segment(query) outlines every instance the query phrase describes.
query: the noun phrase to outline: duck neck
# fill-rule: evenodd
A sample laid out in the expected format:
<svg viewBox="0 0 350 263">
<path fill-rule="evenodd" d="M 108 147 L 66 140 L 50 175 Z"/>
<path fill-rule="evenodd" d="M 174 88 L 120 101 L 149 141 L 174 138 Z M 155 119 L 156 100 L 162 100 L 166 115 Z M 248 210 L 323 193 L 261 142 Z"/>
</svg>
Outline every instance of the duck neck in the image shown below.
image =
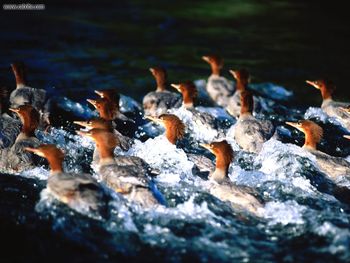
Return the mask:
<svg viewBox="0 0 350 263">
<path fill-rule="evenodd" d="M 25 80 L 24 73 L 19 69 L 15 69 L 14 72 L 15 77 L 16 81 L 16 87 L 17 89 L 22 88 L 26 86 L 26 82 Z"/>
<path fill-rule="evenodd" d="M 157 78 L 156 79 L 157 87 L 156 92 L 162 92 L 166 90 L 166 79 L 159 77 Z"/>
<path fill-rule="evenodd" d="M 58 158 L 54 157 L 47 157 L 47 159 L 49 163 L 50 169 L 50 173 L 53 175 L 58 174 L 63 172 L 63 166 L 62 168 L 63 159 Z"/>
<path fill-rule="evenodd" d="M 21 132 L 22 136 L 27 138 L 31 137 L 35 137 L 35 130 L 37 129 L 37 125 L 30 120 L 30 117 L 25 115 L 20 117 L 23 124 Z"/>
<path fill-rule="evenodd" d="M 324 87 L 320 89 L 323 100 L 332 100 L 332 96 L 331 92 L 328 88 Z"/>
<path fill-rule="evenodd" d="M 236 85 L 236 90 L 241 92 L 246 90 L 247 89 L 248 83 L 245 82 L 241 80 L 237 80 Z"/>
<path fill-rule="evenodd" d="M 216 167 L 214 172 L 211 177 L 216 181 L 219 182 L 225 180 L 228 176 L 228 171 L 230 163 L 227 163 L 227 161 L 223 156 L 219 155 L 217 155 L 216 158 Z"/>
<path fill-rule="evenodd" d="M 178 139 L 177 135 L 176 134 L 175 130 L 172 130 L 176 127 L 169 127 L 167 128 L 166 129 L 166 137 L 170 143 L 175 145 Z"/>
<path fill-rule="evenodd" d="M 101 118 L 107 121 L 111 121 L 115 119 L 115 118 L 118 114 L 118 110 L 116 106 L 116 104 L 112 103 L 114 104 L 109 104 L 107 107 L 107 105 L 101 110 L 99 112 Z"/>
<path fill-rule="evenodd" d="M 194 101 L 193 97 L 188 93 L 190 92 L 186 92 L 186 91 L 182 93 L 183 99 L 183 106 L 188 109 L 191 108 L 195 107 L 194 106 Z"/>
<path fill-rule="evenodd" d="M 220 68 L 216 63 L 212 63 L 211 66 L 212 74 L 210 75 L 215 76 L 220 76 Z"/>
<path fill-rule="evenodd" d="M 303 148 L 309 149 L 312 150 L 316 150 L 317 148 L 317 144 L 314 139 L 310 133 L 305 133 L 305 142 L 303 146 Z"/>
<path fill-rule="evenodd" d="M 112 148 L 104 147 L 98 144 L 97 143 L 98 152 L 99 150 L 100 159 L 99 163 L 101 166 L 104 165 L 108 165 L 114 163 L 114 149 Z"/>
</svg>

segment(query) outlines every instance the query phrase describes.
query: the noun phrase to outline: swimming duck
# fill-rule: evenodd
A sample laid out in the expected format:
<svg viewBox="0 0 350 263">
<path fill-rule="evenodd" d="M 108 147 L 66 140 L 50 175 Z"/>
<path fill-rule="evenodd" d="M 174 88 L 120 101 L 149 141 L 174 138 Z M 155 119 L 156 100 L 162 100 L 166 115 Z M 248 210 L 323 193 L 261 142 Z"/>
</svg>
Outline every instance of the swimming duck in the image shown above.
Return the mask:
<svg viewBox="0 0 350 263">
<path fill-rule="evenodd" d="M 338 102 L 333 100 L 332 95 L 335 90 L 335 86 L 331 81 L 323 79 L 319 79 L 321 80 L 311 81 L 307 80 L 306 83 L 320 90 L 322 97 L 323 101 L 321 105 L 321 109 L 327 114 L 332 117 L 335 117 L 346 129 L 350 131 L 350 114 L 341 109 L 346 107 L 349 103 Z"/>
<path fill-rule="evenodd" d="M 34 148 L 26 147 L 26 151 L 33 153 L 44 158 L 49 162 L 50 170 L 50 175 L 47 180 L 47 188 L 52 195 L 58 200 L 73 209 L 79 211 L 99 213 L 104 216 L 108 208 L 108 203 L 111 198 L 105 189 L 103 189 L 99 183 L 89 174 L 76 174 L 64 172 L 62 165 L 64 158 L 64 153 L 54 145 L 48 144 L 44 144 Z"/>
<path fill-rule="evenodd" d="M 175 145 L 179 140 L 184 138 L 185 132 L 185 125 L 176 115 L 172 114 L 163 114 L 158 117 L 146 116 L 150 120 L 161 125 L 165 128 L 165 135 L 167 139 L 170 143 Z M 195 164 L 194 171 L 198 171 L 201 173 L 205 173 L 209 172 L 213 167 L 212 161 L 208 158 L 200 154 L 186 153 L 189 160 Z"/>
<path fill-rule="evenodd" d="M 16 82 L 16 89 L 11 92 L 10 97 L 10 108 L 18 108 L 19 106 L 28 104 L 31 105 L 38 110 L 38 112 L 42 115 L 41 117 L 45 124 L 50 124 L 49 116 L 50 114 L 49 108 L 50 106 L 50 102 L 47 97 L 46 91 L 42 89 L 38 89 L 34 88 L 28 86 L 26 81 L 25 70 L 24 64 L 20 62 L 11 64 L 12 69 L 15 76 Z"/>
<path fill-rule="evenodd" d="M 118 138 L 111 132 L 100 129 L 93 129 L 89 131 L 79 131 L 78 134 L 91 138 L 95 143 L 100 155 L 99 166 L 99 173 L 102 179 L 108 186 L 124 196 L 129 200 L 137 203 L 145 207 L 149 207 L 160 204 L 154 196 L 150 188 L 151 186 L 151 181 L 148 176 L 149 173 L 147 164 L 140 158 L 132 156 L 114 156 L 114 149 L 118 144 Z"/>
<path fill-rule="evenodd" d="M 241 108 L 240 115 L 234 127 L 234 138 L 238 145 L 246 151 L 256 153 L 260 152 L 262 148 L 263 143 L 268 140 L 274 135 L 275 129 L 271 122 L 267 120 L 259 120 L 255 118 L 252 114 L 253 110 L 253 98 L 252 94 L 248 91 L 243 91 L 241 94 Z"/>
<path fill-rule="evenodd" d="M 94 100 L 90 99 L 86 100 L 95 107 L 99 114 L 100 118 L 101 118 L 107 121 L 112 121 L 113 125 L 117 131 L 124 135 L 124 136 L 133 137 L 137 128 L 137 127 L 134 121 L 121 114 L 120 113 L 117 109 L 114 103 L 105 98 L 102 98 Z M 123 116 L 120 118 L 118 117 Z"/>
<path fill-rule="evenodd" d="M 230 70 L 231 75 L 232 74 L 236 81 L 236 90 L 233 95 L 229 98 L 226 110 L 234 117 L 238 118 L 240 114 L 241 104 L 241 93 L 246 90 L 248 85 L 250 76 L 248 71 L 244 69 L 240 69 L 242 70 Z"/>
<path fill-rule="evenodd" d="M 234 207 L 238 206 L 242 207 L 255 214 L 259 213 L 258 209 L 263 208 L 263 204 L 255 197 L 259 195 L 255 191 L 248 187 L 240 187 L 236 185 L 229 179 L 228 174 L 228 170 L 234 154 L 232 148 L 229 143 L 225 140 L 217 142 L 213 142 L 209 144 L 201 144 L 201 146 L 207 149 L 216 156 L 216 163 L 215 170 L 210 174 L 209 178 L 211 182 L 209 192 L 214 196 L 223 201 L 227 201 L 231 203 Z"/>
<path fill-rule="evenodd" d="M 37 110 L 33 106 L 29 105 L 23 105 L 16 108 L 10 108 L 11 111 L 15 113 L 20 117 L 22 124 L 22 128 L 14 143 L 11 147 L 1 150 L 1 168 L 11 171 L 17 172 L 21 172 L 29 168 L 36 164 L 36 162 L 32 154 L 24 151 L 24 147 L 34 147 L 40 144 L 39 140 L 35 136 L 34 132 L 39 127 L 40 116 Z"/>
<path fill-rule="evenodd" d="M 317 164 L 321 171 L 328 175 L 330 178 L 335 178 L 341 175 L 350 176 L 350 163 L 344 159 L 339 157 L 334 157 L 322 152 L 317 150 L 317 144 L 321 141 L 323 134 L 323 129 L 318 125 L 314 122 L 309 120 L 303 120 L 296 123 L 292 122 L 287 122 L 285 123 L 297 129 L 305 134 L 305 142 L 303 148 L 313 154 L 316 158 Z"/>
<path fill-rule="evenodd" d="M 143 99 L 143 106 L 145 115 L 150 116 L 159 116 L 160 114 L 167 113 L 168 110 L 172 108 L 181 106 L 181 99 L 179 95 L 173 92 L 167 91 L 167 75 L 165 69 L 160 67 L 154 67 L 149 69 L 156 80 L 157 86 L 156 90 L 148 93 Z"/>
<path fill-rule="evenodd" d="M 223 59 L 218 56 L 214 55 L 202 56 L 203 60 L 210 64 L 212 72 L 207 82 L 206 89 L 211 98 L 220 106 L 227 107 L 229 97 L 233 95 L 234 89 L 232 83 L 228 81 L 224 76 L 220 76 L 220 71 L 223 66 Z"/>
<path fill-rule="evenodd" d="M 191 118 L 192 122 L 190 124 L 186 123 L 186 125 L 193 126 L 194 129 L 199 130 L 203 129 L 206 130 L 217 130 L 219 125 L 218 121 L 210 114 L 206 112 L 201 112 L 194 108 L 194 100 L 197 95 L 197 90 L 195 85 L 192 82 L 189 81 L 178 84 L 171 84 L 176 90 L 182 94 L 182 107 L 186 109 L 187 111 L 191 113 Z"/>
</svg>

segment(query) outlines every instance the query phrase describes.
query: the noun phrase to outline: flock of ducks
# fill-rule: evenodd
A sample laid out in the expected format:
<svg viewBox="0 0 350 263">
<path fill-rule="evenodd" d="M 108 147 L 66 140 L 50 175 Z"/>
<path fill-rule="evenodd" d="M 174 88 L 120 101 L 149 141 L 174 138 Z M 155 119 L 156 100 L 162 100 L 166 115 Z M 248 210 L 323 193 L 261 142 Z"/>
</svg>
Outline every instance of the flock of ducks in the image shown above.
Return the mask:
<svg viewBox="0 0 350 263">
<path fill-rule="evenodd" d="M 99 181 L 89 174 L 66 173 L 63 168 L 64 152 L 54 145 L 41 143 L 35 135 L 37 129 L 45 130 L 50 124 L 49 102 L 45 90 L 29 87 L 26 81 L 23 63 L 13 63 L 12 67 L 17 86 L 9 95 L 5 88 L 0 88 L 0 171 L 17 174 L 41 164 L 41 159 L 35 156 L 45 157 L 50 167 L 50 175 L 47 181 L 47 189 L 58 200 L 74 209 L 81 204 L 89 211 L 101 212 L 110 200 L 112 196 L 100 182 L 129 200 L 147 208 L 162 204 L 161 200 L 154 194 L 155 184 L 153 179 L 158 174 L 148 163 L 139 157 L 116 154 L 115 148 L 119 147 L 124 151 L 128 151 L 134 142 L 134 134 L 138 128 L 134 122 L 120 112 L 119 104 L 120 96 L 115 90 L 111 89 L 95 91 L 99 98 L 86 100 L 97 110 L 99 117 L 94 119 L 73 122 L 85 129 L 76 131 L 78 135 L 91 139 L 96 144 L 91 166 L 98 167 L 96 171 L 99 176 Z M 243 151 L 259 154 L 264 143 L 275 135 L 275 127 L 270 121 L 258 119 L 252 114 L 259 105 L 249 88 L 250 76 L 248 70 L 229 70 L 235 81 L 235 85 L 220 74 L 224 63 L 220 57 L 212 55 L 202 57 L 211 67 L 211 73 L 206 85 L 206 90 L 213 103 L 227 111 L 235 120 L 233 138 Z M 172 111 L 181 107 L 191 113 L 191 126 L 193 131 L 206 127 L 216 130 L 220 129 L 220 122 L 211 114 L 195 109 L 195 99 L 198 94 L 196 86 L 190 81 L 170 85 L 178 92 L 168 91 L 167 74 L 164 68 L 155 67 L 150 69 L 157 83 L 157 89 L 149 93 L 143 98 L 143 107 L 145 119 L 165 127 L 165 136 L 169 143 L 175 145 L 186 136 L 186 123 Z M 210 182 L 209 192 L 217 198 L 230 203 L 235 207 L 240 207 L 258 215 L 260 210 L 264 205 L 253 188 L 235 185 L 228 177 L 229 167 L 234 157 L 232 146 L 225 140 L 208 143 L 199 142 L 199 146 L 215 155 L 215 168 L 211 170 L 208 178 Z M 318 168 L 331 179 L 340 176 L 350 176 L 350 163 L 343 158 L 331 156 L 316 149 L 323 135 L 323 129 L 311 120 L 301 120 L 297 122 L 285 122 L 289 125 L 299 130 L 305 134 L 304 148 L 316 157 Z M 336 118 L 350 133 L 350 107 L 346 104 L 333 101 L 334 84 L 325 80 L 307 81 L 308 84 L 320 90 L 323 99 L 322 110 L 330 116 Z M 188 157 L 200 171 L 205 163 L 212 163 L 211 160 L 200 154 L 187 152 Z"/>
</svg>

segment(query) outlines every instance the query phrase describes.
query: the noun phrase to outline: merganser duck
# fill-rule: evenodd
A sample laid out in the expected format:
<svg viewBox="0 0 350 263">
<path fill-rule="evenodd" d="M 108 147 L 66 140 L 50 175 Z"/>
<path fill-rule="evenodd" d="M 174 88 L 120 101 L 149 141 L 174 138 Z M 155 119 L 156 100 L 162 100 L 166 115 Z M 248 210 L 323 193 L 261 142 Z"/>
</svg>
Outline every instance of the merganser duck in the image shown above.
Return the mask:
<svg viewBox="0 0 350 263">
<path fill-rule="evenodd" d="M 244 69 L 239 69 L 241 70 L 230 70 L 231 75 L 232 74 L 236 81 L 236 90 L 234 94 L 229 98 L 226 110 L 234 117 L 238 118 L 240 114 L 241 106 L 241 93 L 246 90 L 247 90 L 248 83 L 250 82 L 249 77 L 250 79 L 249 73 L 248 71 Z"/>
<path fill-rule="evenodd" d="M 350 131 L 350 115 L 342 109 L 342 108 L 346 107 L 349 103 L 338 102 L 333 100 L 332 95 L 336 87 L 335 86 L 332 82 L 327 80 L 321 79 L 322 80 L 311 81 L 307 80 L 306 83 L 320 90 L 322 97 L 323 101 L 321 105 L 321 109 L 327 114 L 332 117 L 335 117 L 346 129 Z"/>
<path fill-rule="evenodd" d="M 97 118 L 86 121 L 74 121 L 73 123 L 88 129 L 94 129 L 92 128 L 102 129 L 115 133 L 117 137 L 118 136 L 120 144 L 121 145 L 119 145 L 121 149 L 126 151 L 129 150 L 129 149 L 133 142 L 134 141 L 130 138 L 121 134 L 120 132 L 115 129 L 114 129 L 112 121 L 109 121 L 102 118 Z"/>
<path fill-rule="evenodd" d="M 170 114 L 163 114 L 158 117 L 147 116 L 145 117 L 156 123 L 162 125 L 165 129 L 165 136 L 170 143 L 175 145 L 179 140 L 184 138 L 185 132 L 185 125 L 176 115 Z M 195 172 L 199 171 L 201 173 L 206 173 L 210 172 L 213 167 L 214 167 L 211 160 L 203 155 L 199 154 L 187 153 L 186 154 L 189 160 L 195 164 L 194 170 Z"/>
<path fill-rule="evenodd" d="M 179 95 L 173 92 L 171 92 L 166 89 L 167 85 L 167 75 L 165 69 L 160 67 L 149 68 L 156 81 L 157 85 L 156 90 L 148 93 L 143 99 L 143 106 L 145 115 L 150 116 L 159 116 L 160 114 L 167 113 L 168 110 L 175 107 L 176 108 L 181 106 L 181 99 Z"/>
<path fill-rule="evenodd" d="M 117 131 L 119 131 L 122 135 L 130 137 L 133 137 L 137 128 L 137 127 L 134 121 L 121 114 L 120 113 L 117 109 L 114 103 L 105 98 L 101 98 L 96 100 L 88 99 L 87 100 L 88 102 L 93 105 L 98 112 L 100 117 L 101 118 L 107 121 L 112 121 L 113 125 Z M 123 116 L 120 118 L 118 117 Z"/>
<path fill-rule="evenodd" d="M 1 155 L 1 167 L 5 169 L 12 170 L 16 172 L 21 172 L 35 165 L 35 161 L 32 154 L 24 151 L 24 147 L 34 147 L 40 144 L 39 140 L 35 136 L 34 132 L 38 128 L 40 119 L 40 115 L 34 107 L 30 105 L 22 105 L 15 109 L 11 108 L 9 109 L 16 113 L 20 118 L 22 122 L 23 126 L 21 131 L 17 137 L 14 144 L 10 147 L 2 150 Z"/>
<path fill-rule="evenodd" d="M 229 179 L 228 174 L 228 170 L 234 154 L 231 145 L 225 140 L 217 142 L 213 142 L 209 144 L 199 144 L 208 150 L 215 155 L 216 159 L 216 163 L 215 170 L 210 174 L 209 178 L 211 182 L 210 187 L 210 193 L 214 196 L 223 201 L 228 201 L 234 206 L 238 206 L 242 207 L 255 214 L 257 214 L 259 208 L 263 208 L 263 204 L 255 197 L 259 195 L 255 191 L 248 187 L 240 187 L 236 185 Z"/>
<path fill-rule="evenodd" d="M 7 103 L 8 93 L 6 88 L 4 87 L 0 87 L 0 149 L 2 149 L 12 146 L 15 141 L 20 131 L 20 121 L 12 117 L 6 113 L 4 112 L 7 108 Z"/>
<path fill-rule="evenodd" d="M 252 94 L 248 91 L 243 91 L 241 94 L 241 110 L 240 115 L 234 127 L 234 138 L 238 145 L 246 151 L 256 153 L 260 152 L 262 148 L 263 143 L 268 140 L 274 135 L 275 129 L 273 125 L 270 121 L 266 120 L 258 120 L 252 115 L 254 102 Z"/>
<path fill-rule="evenodd" d="M 323 129 L 318 125 L 312 121 L 308 120 L 303 120 L 296 123 L 290 122 L 285 123 L 297 129 L 305 134 L 305 142 L 303 148 L 313 154 L 316 158 L 317 164 L 321 171 L 328 175 L 330 178 L 335 178 L 341 175 L 346 176 L 350 176 L 350 163 L 344 159 L 339 157 L 334 157 L 322 152 L 317 150 L 317 144 L 321 141 L 323 134 Z"/>
<path fill-rule="evenodd" d="M 193 123 L 192 124 L 196 126 L 197 129 L 203 129 L 201 128 L 209 129 L 213 129 L 217 130 L 219 125 L 217 121 L 213 116 L 208 113 L 199 111 L 194 108 L 194 100 L 198 94 L 197 91 L 196 87 L 193 83 L 193 82 L 188 81 L 183 83 L 177 84 L 172 84 L 170 85 L 176 89 L 176 90 L 182 94 L 182 107 L 183 107 L 187 110 L 192 113 L 192 119 Z"/>
<path fill-rule="evenodd" d="M 48 144 L 44 144 L 35 148 L 27 147 L 26 150 L 46 159 L 49 163 L 50 169 L 50 175 L 47 180 L 47 188 L 52 195 L 58 200 L 73 209 L 79 211 L 98 213 L 101 215 L 105 214 L 108 208 L 108 203 L 111 198 L 107 192 L 101 186 L 90 174 L 81 174 L 65 173 L 63 170 L 62 165 L 64 158 L 64 153 L 54 145 Z"/>
<path fill-rule="evenodd" d="M 43 116 L 41 117 L 45 124 L 50 124 L 49 117 L 50 112 L 49 111 L 49 101 L 47 98 L 46 91 L 42 89 L 38 89 L 27 86 L 24 64 L 20 62 L 11 64 L 12 69 L 15 76 L 16 82 L 16 89 L 11 92 L 10 97 L 10 108 L 18 108 L 19 106 L 28 104 L 39 110 L 37 111 Z"/>
<path fill-rule="evenodd" d="M 140 158 L 132 156 L 114 156 L 114 149 L 118 144 L 118 138 L 111 132 L 100 129 L 93 129 L 85 132 L 82 131 L 78 132 L 80 135 L 88 137 L 94 140 L 100 156 L 99 165 L 99 174 L 101 175 L 102 179 L 108 186 L 124 196 L 130 201 L 133 201 L 145 207 L 150 207 L 159 204 L 157 200 L 150 189 L 151 181 L 148 176 L 148 167 L 146 168 L 147 164 Z"/>
<path fill-rule="evenodd" d="M 208 79 L 207 86 L 206 84 L 206 89 L 212 100 L 216 102 L 220 106 L 225 107 L 227 106 L 229 97 L 233 95 L 234 89 L 233 85 L 224 77 L 220 75 L 220 71 L 223 66 L 223 59 L 217 56 L 213 55 L 209 55 L 207 56 L 203 56 L 202 59 L 210 64 L 212 73 Z"/>
</svg>

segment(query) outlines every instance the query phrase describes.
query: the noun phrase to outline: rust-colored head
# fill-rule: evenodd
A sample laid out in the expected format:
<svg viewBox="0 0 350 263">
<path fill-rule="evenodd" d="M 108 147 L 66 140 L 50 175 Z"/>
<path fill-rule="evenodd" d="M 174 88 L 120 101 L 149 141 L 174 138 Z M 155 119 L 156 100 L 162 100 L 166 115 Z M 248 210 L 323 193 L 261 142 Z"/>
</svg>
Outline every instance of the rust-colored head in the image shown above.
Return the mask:
<svg viewBox="0 0 350 263">
<path fill-rule="evenodd" d="M 183 138 L 185 133 L 185 126 L 183 122 L 175 115 L 171 114 L 163 114 L 158 117 L 151 117 L 147 116 L 147 118 L 151 120 L 164 126 L 166 130 L 166 136 L 170 143 L 175 144 L 176 144 L 177 140 Z"/>
<path fill-rule="evenodd" d="M 321 91 L 322 98 L 324 99 L 328 99 L 332 98 L 332 94 L 333 94 L 336 88 L 335 84 L 332 81 L 324 79 L 321 79 L 313 81 L 307 80 L 306 79 L 306 83 Z"/>
<path fill-rule="evenodd" d="M 86 100 L 95 107 L 99 114 L 101 118 L 105 119 L 106 120 L 112 120 L 116 117 L 117 113 L 117 111 L 114 103 L 104 98 L 100 98 L 95 100 L 89 99 Z"/>
<path fill-rule="evenodd" d="M 209 144 L 199 144 L 203 147 L 207 149 L 216 156 L 216 168 L 218 169 L 222 169 L 227 171 L 229 166 L 233 159 L 234 155 L 233 149 L 232 148 L 230 144 L 225 140 L 217 142 L 213 142 Z"/>
<path fill-rule="evenodd" d="M 167 75 L 166 71 L 164 68 L 160 67 L 153 67 L 149 69 L 152 74 L 154 77 L 157 83 L 157 91 L 163 91 L 166 89 Z"/>
<path fill-rule="evenodd" d="M 246 90 L 241 93 L 241 110 L 240 114 L 242 115 L 248 113 L 252 114 L 254 106 L 253 96 L 251 92 L 247 90 Z"/>
<path fill-rule="evenodd" d="M 235 79 L 236 81 L 236 89 L 241 91 L 245 90 L 247 86 L 250 81 L 250 76 L 249 72 L 245 69 L 240 69 L 238 70 L 231 70 L 229 71 Z"/>
<path fill-rule="evenodd" d="M 93 129 L 94 128 L 107 130 L 111 131 L 113 130 L 113 126 L 111 121 L 108 121 L 101 118 L 97 118 L 86 121 L 74 121 L 74 123 L 81 126 L 89 129 Z"/>
<path fill-rule="evenodd" d="M 95 128 L 88 131 L 77 131 L 78 134 L 92 139 L 96 144 L 99 147 L 107 149 L 114 149 L 118 144 L 119 146 L 119 138 L 113 132 L 103 129 L 102 129 Z"/>
<path fill-rule="evenodd" d="M 118 92 L 114 89 L 104 89 L 102 90 L 96 90 L 94 91 L 96 94 L 102 98 L 104 98 L 113 103 L 116 103 L 119 109 L 119 104 L 120 96 Z"/>
<path fill-rule="evenodd" d="M 64 155 L 63 151 L 58 148 L 54 145 L 50 144 L 43 144 L 36 148 L 32 148 L 28 147 L 24 149 L 28 151 L 32 152 L 37 155 L 47 159 L 49 163 L 51 168 L 51 172 L 63 172 L 62 165 L 64 159 Z"/>
<path fill-rule="evenodd" d="M 203 60 L 210 64 L 212 70 L 212 74 L 215 75 L 220 75 L 220 70 L 222 69 L 223 65 L 223 59 L 220 57 L 216 55 L 207 55 L 202 57 Z"/>
<path fill-rule="evenodd" d="M 198 94 L 197 89 L 193 82 L 189 81 L 186 81 L 186 82 L 178 84 L 172 84 L 170 85 L 176 89 L 176 90 L 182 94 L 183 99 L 183 103 L 188 105 L 192 105 L 193 106 L 194 99 L 196 98 Z"/>
<path fill-rule="evenodd" d="M 29 105 L 22 105 L 17 108 L 10 108 L 9 110 L 16 113 L 20 118 L 23 124 L 22 131 L 23 132 L 29 136 L 33 136 L 36 129 L 38 128 L 40 120 L 40 115 L 39 113 L 33 106 Z"/>
<path fill-rule="evenodd" d="M 11 64 L 12 69 L 15 76 L 17 86 L 22 85 L 26 85 L 26 76 L 25 67 L 23 62 L 15 62 Z"/>
<path fill-rule="evenodd" d="M 307 146 L 311 148 L 316 149 L 316 144 L 320 142 L 322 138 L 323 134 L 323 129 L 319 125 L 312 121 L 308 120 L 302 120 L 295 123 L 293 122 L 287 122 L 285 123 L 297 129 L 305 134 L 305 142 L 304 146 Z"/>
</svg>

